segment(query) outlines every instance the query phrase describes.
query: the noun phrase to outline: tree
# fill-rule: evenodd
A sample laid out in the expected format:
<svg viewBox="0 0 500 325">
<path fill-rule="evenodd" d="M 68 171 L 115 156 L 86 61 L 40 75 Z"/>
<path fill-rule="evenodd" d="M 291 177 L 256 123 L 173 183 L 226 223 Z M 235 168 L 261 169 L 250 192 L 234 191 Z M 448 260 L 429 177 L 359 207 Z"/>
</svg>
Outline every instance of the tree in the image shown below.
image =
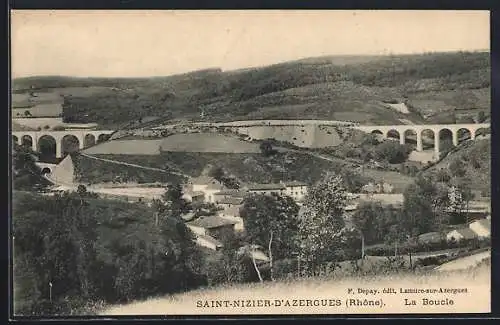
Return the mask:
<svg viewBox="0 0 500 325">
<path fill-rule="evenodd" d="M 466 180 L 461 180 L 459 181 L 454 181 L 448 192 L 448 200 L 450 209 L 452 213 L 455 218 L 454 222 L 468 222 L 468 215 L 469 203 L 473 198 L 473 194 L 471 189 Z M 464 215 L 464 210 L 466 211 Z"/>
<path fill-rule="evenodd" d="M 464 162 L 460 159 L 459 158 L 455 158 L 448 166 L 448 168 L 453 176 L 456 177 L 461 177 L 465 176 L 466 172 L 465 166 Z"/>
<path fill-rule="evenodd" d="M 159 213 L 167 213 L 170 215 L 175 215 L 179 216 L 189 210 L 189 204 L 183 197 L 183 193 L 181 184 L 168 184 L 166 191 L 162 198 L 165 204 L 157 204 L 157 208 L 159 208 Z"/>
<path fill-rule="evenodd" d="M 360 192 L 363 186 L 367 184 L 372 180 L 356 172 L 351 168 L 344 167 L 340 172 L 341 176 L 344 181 L 344 185 L 346 188 L 346 190 L 352 193 L 356 193 Z"/>
<path fill-rule="evenodd" d="M 385 229 L 383 228 L 384 216 L 384 210 L 382 206 L 379 202 L 362 202 L 358 207 L 351 219 L 354 227 L 359 233 L 361 238 L 362 244 L 362 259 L 364 256 L 364 251 L 365 243 L 371 244 L 375 242 L 382 237 L 382 234 L 378 232 Z"/>
<path fill-rule="evenodd" d="M 50 182 L 42 176 L 41 169 L 36 164 L 37 155 L 28 147 L 15 145 L 12 156 L 13 182 L 13 188 L 15 189 L 31 191 L 44 188 L 51 184 Z"/>
<path fill-rule="evenodd" d="M 265 141 L 262 141 L 259 147 L 260 149 L 262 154 L 267 157 L 268 156 L 272 155 L 275 151 L 273 149 L 271 141 L 267 140 L 263 140 Z"/>
<path fill-rule="evenodd" d="M 28 110 L 27 109 L 24 113 L 24 116 L 27 117 L 32 117 L 32 115 L 30 111 Z"/>
<path fill-rule="evenodd" d="M 483 123 L 485 121 L 486 117 L 485 112 L 483 111 L 479 111 L 477 114 L 477 115 L 476 119 L 477 123 Z"/>
<path fill-rule="evenodd" d="M 344 210 L 346 205 L 347 195 L 346 191 L 343 185 L 344 182 L 340 176 L 333 173 L 328 173 L 307 192 L 305 203 L 299 213 L 299 229 L 298 236 L 300 261 L 304 262 L 305 272 L 309 274 L 318 274 L 325 265 L 326 262 L 336 263 L 344 252 L 341 250 L 345 224 L 344 219 Z"/>
<path fill-rule="evenodd" d="M 404 231 L 409 235 L 413 236 L 428 232 L 440 227 L 447 222 L 448 216 L 446 213 L 447 205 L 447 196 L 446 191 L 442 188 L 438 187 L 436 183 L 430 178 L 426 177 L 418 177 L 414 183 L 409 185 L 404 192 L 403 213 L 404 218 L 402 224 Z"/>
<path fill-rule="evenodd" d="M 450 181 L 451 177 L 446 169 L 442 168 L 436 172 L 436 179 L 438 182 L 442 182 L 446 183 Z"/>
<path fill-rule="evenodd" d="M 407 159 L 410 152 L 409 147 L 405 145 L 402 145 L 394 141 L 385 141 L 375 147 L 375 159 L 378 161 L 386 161 L 392 164 L 402 163 Z"/>
<path fill-rule="evenodd" d="M 240 214 L 245 224 L 245 229 L 248 236 L 248 240 L 251 245 L 257 245 L 261 247 L 266 247 L 270 263 L 271 280 L 274 280 L 273 273 L 273 263 L 275 259 L 280 259 L 291 255 L 296 249 L 294 240 L 297 235 L 298 227 L 298 222 L 297 217 L 299 208 L 291 197 L 283 197 L 276 194 L 270 195 L 255 195 L 245 199 Z"/>
<path fill-rule="evenodd" d="M 77 186 L 77 192 L 80 196 L 84 196 L 87 192 L 87 187 L 86 189 L 85 185 L 81 184 Z"/>
<path fill-rule="evenodd" d="M 210 170 L 208 174 L 211 178 L 212 177 L 220 182 L 225 175 L 225 174 L 224 170 L 219 166 L 213 166 Z"/>
</svg>

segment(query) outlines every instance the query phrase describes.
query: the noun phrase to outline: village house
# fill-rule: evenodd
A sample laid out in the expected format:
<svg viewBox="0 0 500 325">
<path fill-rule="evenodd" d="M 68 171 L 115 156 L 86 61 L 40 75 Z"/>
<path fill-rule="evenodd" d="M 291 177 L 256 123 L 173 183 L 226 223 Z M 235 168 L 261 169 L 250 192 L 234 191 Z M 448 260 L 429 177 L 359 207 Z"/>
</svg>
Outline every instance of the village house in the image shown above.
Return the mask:
<svg viewBox="0 0 500 325">
<path fill-rule="evenodd" d="M 223 244 L 218 240 L 212 237 L 205 235 L 197 235 L 195 240 L 196 244 L 202 247 L 205 247 L 216 251 L 222 248 Z"/>
<path fill-rule="evenodd" d="M 215 203 L 215 193 L 225 190 L 224 186 L 218 182 L 215 178 L 206 176 L 201 176 L 191 180 L 189 186 L 190 184 L 190 190 L 194 192 L 202 192 L 204 195 L 204 202 L 211 203 Z"/>
<path fill-rule="evenodd" d="M 303 182 L 294 181 L 290 182 L 286 182 L 282 183 L 284 184 L 286 188 L 285 190 L 285 194 L 291 197 L 295 200 L 298 201 L 302 201 L 307 193 L 308 185 Z"/>
<path fill-rule="evenodd" d="M 234 230 L 237 232 L 242 232 L 244 229 L 244 224 L 243 220 L 240 215 L 240 212 L 241 206 L 231 206 L 233 207 L 226 208 L 223 210 L 219 211 L 217 215 L 220 217 L 228 220 L 234 222 Z"/>
<path fill-rule="evenodd" d="M 201 191 L 193 191 L 189 189 L 185 189 L 182 198 L 189 202 L 195 203 L 202 202 L 204 201 L 205 197 L 205 193 Z"/>
<path fill-rule="evenodd" d="M 476 233 L 469 228 L 462 228 L 458 229 L 455 229 L 449 232 L 446 237 L 447 241 L 455 241 L 468 240 L 472 239 L 477 238 L 477 237 Z"/>
<path fill-rule="evenodd" d="M 236 189 L 227 189 L 214 193 L 214 197 L 217 204 L 220 200 L 227 198 L 245 198 L 248 194 L 248 192 L 242 190 Z"/>
<path fill-rule="evenodd" d="M 469 224 L 469 228 L 480 238 L 489 238 L 491 235 L 491 221 L 488 219 L 479 219 Z"/>
<path fill-rule="evenodd" d="M 224 236 L 234 233 L 234 228 L 235 222 L 218 216 L 204 216 L 206 217 L 201 217 L 192 221 L 186 222 L 186 226 L 196 235 L 196 243 L 207 248 L 216 249 L 223 246 L 219 239 L 226 237 Z"/>
<path fill-rule="evenodd" d="M 362 187 L 361 192 L 364 193 L 376 193 L 383 194 L 381 193 L 389 194 L 393 192 L 394 186 L 386 182 L 376 184 L 371 182 Z"/>
<path fill-rule="evenodd" d="M 285 185 L 281 183 L 276 184 L 270 183 L 272 184 L 249 184 L 244 186 L 243 188 L 247 191 L 252 194 L 261 194 L 270 195 L 274 193 L 280 195 L 284 195 L 286 191 L 286 187 Z"/>
<path fill-rule="evenodd" d="M 244 198 L 238 197 L 226 197 L 216 201 L 216 204 L 220 207 L 224 209 L 229 208 L 234 206 L 239 207 L 243 204 Z"/>
<path fill-rule="evenodd" d="M 248 184 L 242 188 L 249 193 L 254 194 L 261 194 L 270 195 L 273 193 L 280 195 L 286 195 L 292 197 L 296 201 L 302 201 L 307 193 L 308 184 L 301 182 L 294 181 L 290 182 L 285 182 L 266 184 Z"/>
</svg>

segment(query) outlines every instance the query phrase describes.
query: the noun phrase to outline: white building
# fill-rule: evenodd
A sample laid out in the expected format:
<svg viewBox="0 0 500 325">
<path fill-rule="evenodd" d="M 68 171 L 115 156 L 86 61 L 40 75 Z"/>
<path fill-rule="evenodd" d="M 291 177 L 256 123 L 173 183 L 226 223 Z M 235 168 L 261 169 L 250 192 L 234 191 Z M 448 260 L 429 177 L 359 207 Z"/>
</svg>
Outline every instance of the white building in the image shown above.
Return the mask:
<svg viewBox="0 0 500 325">
<path fill-rule="evenodd" d="M 216 199 L 215 194 L 225 189 L 223 185 L 221 185 L 218 181 L 211 177 L 204 176 L 200 176 L 191 180 L 190 190 L 194 192 L 202 192 L 204 195 L 204 201 L 208 203 L 215 203 Z"/>
<path fill-rule="evenodd" d="M 290 182 L 285 182 L 266 184 L 251 184 L 244 186 L 244 190 L 252 194 L 259 194 L 272 195 L 270 194 L 286 195 L 291 197 L 297 201 L 302 201 L 307 193 L 308 188 L 308 184 L 301 182 L 294 181 Z"/>
<path fill-rule="evenodd" d="M 286 194 L 286 187 L 283 183 L 276 184 L 270 183 L 272 184 L 249 184 L 245 186 L 244 187 L 245 190 L 252 194 L 261 194 L 270 195 L 274 193 L 275 194 L 282 195 Z"/>
<path fill-rule="evenodd" d="M 480 238 L 489 238 L 491 235 L 491 221 L 488 219 L 481 219 L 470 223 L 469 228 Z"/>
<path fill-rule="evenodd" d="M 290 182 L 284 182 L 285 188 L 286 186 L 285 193 L 285 194 L 291 197 L 295 200 L 298 201 L 302 201 L 307 193 L 308 187 L 307 183 L 301 182 L 294 181 Z"/>
</svg>

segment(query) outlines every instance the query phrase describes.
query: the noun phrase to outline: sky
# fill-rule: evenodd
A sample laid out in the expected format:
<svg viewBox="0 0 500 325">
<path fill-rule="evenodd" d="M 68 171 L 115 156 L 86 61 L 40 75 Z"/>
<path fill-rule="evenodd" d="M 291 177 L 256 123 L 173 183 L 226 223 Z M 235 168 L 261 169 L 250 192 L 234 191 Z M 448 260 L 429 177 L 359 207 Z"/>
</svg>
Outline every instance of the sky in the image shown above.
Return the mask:
<svg viewBox="0 0 500 325">
<path fill-rule="evenodd" d="M 329 55 L 367 55 L 457 51 L 490 50 L 489 11 L 387 11 L 377 10 L 355 11 L 294 11 L 290 10 L 252 11 L 115 11 L 12 10 L 11 15 L 11 70 L 13 78 L 40 75 L 57 75 L 87 77 L 139 77 L 172 75 L 200 69 L 215 68 L 230 70 L 267 65 L 302 58 Z"/>
</svg>

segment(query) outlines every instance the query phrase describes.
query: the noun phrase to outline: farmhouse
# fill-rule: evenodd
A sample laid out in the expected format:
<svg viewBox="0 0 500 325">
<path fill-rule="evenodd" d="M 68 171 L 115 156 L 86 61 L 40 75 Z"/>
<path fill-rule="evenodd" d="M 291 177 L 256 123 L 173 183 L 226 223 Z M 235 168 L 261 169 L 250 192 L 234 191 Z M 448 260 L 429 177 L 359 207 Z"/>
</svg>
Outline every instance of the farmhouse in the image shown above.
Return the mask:
<svg viewBox="0 0 500 325">
<path fill-rule="evenodd" d="M 239 207 L 243 204 L 244 198 L 238 197 L 226 197 L 216 201 L 217 205 L 225 209 L 225 208 L 229 208 L 234 206 Z"/>
<path fill-rule="evenodd" d="M 204 202 L 215 203 L 215 196 L 214 194 L 219 192 L 225 189 L 223 185 L 222 185 L 215 179 L 211 177 L 205 176 L 201 176 L 191 180 L 190 190 L 194 192 L 202 192 L 204 195 Z"/>
<path fill-rule="evenodd" d="M 233 207 L 225 208 L 225 209 L 218 212 L 218 216 L 227 220 L 234 222 L 234 229 L 236 232 L 240 232 L 244 230 L 244 224 L 243 220 L 240 215 L 240 206 L 231 206 Z"/>
<path fill-rule="evenodd" d="M 491 235 L 491 221 L 488 219 L 481 219 L 473 222 L 469 224 L 469 228 L 480 238 L 489 238 Z"/>
<path fill-rule="evenodd" d="M 214 238 L 206 235 L 197 235 L 195 241 L 197 245 L 208 248 L 214 250 L 218 250 L 222 248 L 224 246 L 221 242 Z"/>
<path fill-rule="evenodd" d="M 205 198 L 205 193 L 201 191 L 193 191 L 188 189 L 184 191 L 183 196 L 184 199 L 190 202 L 203 202 Z"/>
<path fill-rule="evenodd" d="M 298 201 L 302 201 L 304 198 L 307 192 L 308 185 L 307 184 L 302 182 L 293 181 L 291 182 L 284 182 L 285 188 L 286 186 L 285 194 L 292 197 L 294 200 Z"/>
<path fill-rule="evenodd" d="M 284 184 L 280 183 L 281 184 L 252 184 L 244 186 L 244 189 L 248 191 L 249 193 L 254 194 L 262 194 L 271 195 L 272 193 L 279 194 L 285 194 L 286 190 L 286 186 Z"/>
<path fill-rule="evenodd" d="M 228 234 L 232 234 L 234 231 L 234 226 L 235 222 L 227 219 L 216 216 L 208 216 L 202 217 L 186 223 L 187 227 L 193 231 L 197 235 L 203 235 L 213 237 L 219 239 L 223 237 Z"/>
<path fill-rule="evenodd" d="M 386 182 L 375 184 L 371 182 L 362 187 L 361 192 L 364 193 L 383 193 L 388 194 L 393 192 L 394 186 Z"/>
<path fill-rule="evenodd" d="M 218 202 L 223 199 L 228 198 L 246 198 L 244 197 L 248 195 L 248 192 L 236 189 L 226 189 L 213 194 L 214 195 L 215 201 Z"/>
<path fill-rule="evenodd" d="M 449 232 L 446 237 L 447 241 L 455 241 L 468 240 L 472 239 L 477 238 L 477 237 L 476 233 L 469 228 L 463 228 L 459 229 L 456 229 Z"/>
</svg>

